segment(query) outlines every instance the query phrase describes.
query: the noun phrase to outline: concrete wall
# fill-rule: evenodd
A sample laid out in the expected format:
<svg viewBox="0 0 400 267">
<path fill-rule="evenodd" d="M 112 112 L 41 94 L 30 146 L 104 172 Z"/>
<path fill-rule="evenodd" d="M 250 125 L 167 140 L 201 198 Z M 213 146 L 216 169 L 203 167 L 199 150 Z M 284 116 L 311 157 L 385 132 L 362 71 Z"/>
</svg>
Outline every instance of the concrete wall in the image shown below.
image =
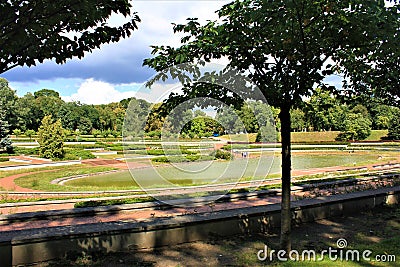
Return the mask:
<svg viewBox="0 0 400 267">
<path fill-rule="evenodd" d="M 280 225 L 280 204 L 269 205 L 222 211 L 204 214 L 198 214 L 179 216 L 172 218 L 158 218 L 141 222 L 119 222 L 88 225 L 79 225 L 64 227 L 57 227 L 39 230 L 35 229 L 4 233 L 0 237 L 0 266 L 7 266 L 37 262 L 65 256 L 72 252 L 102 252 L 123 251 L 169 245 L 243 233 L 265 232 Z M 400 187 L 384 188 L 372 191 L 367 191 L 314 199 L 306 199 L 292 203 L 293 223 L 303 223 L 331 217 L 353 215 L 359 212 L 387 204 L 398 204 L 400 197 Z"/>
</svg>

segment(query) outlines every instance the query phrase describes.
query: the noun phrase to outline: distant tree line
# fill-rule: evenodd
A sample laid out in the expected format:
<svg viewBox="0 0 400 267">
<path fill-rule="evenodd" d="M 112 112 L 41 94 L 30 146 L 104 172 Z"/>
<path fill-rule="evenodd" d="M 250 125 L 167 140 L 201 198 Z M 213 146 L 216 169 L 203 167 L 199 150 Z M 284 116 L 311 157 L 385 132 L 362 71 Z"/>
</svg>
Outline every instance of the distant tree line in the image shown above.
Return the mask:
<svg viewBox="0 0 400 267">
<path fill-rule="evenodd" d="M 37 133 L 45 116 L 51 115 L 54 121 L 60 121 L 66 136 L 93 134 L 95 137 L 120 136 L 122 131 L 126 112 L 129 106 L 128 116 L 130 120 L 135 119 L 139 122 L 139 126 L 145 135 L 156 138 L 160 137 L 164 128 L 164 134 L 177 133 L 186 138 L 207 137 L 217 134 L 256 133 L 263 127 L 274 125 L 274 131 L 266 131 L 268 136 L 266 140 L 272 141 L 276 139 L 276 133 L 280 128 L 279 109 L 272 107 L 260 102 L 245 102 L 240 109 L 228 108 L 219 110 L 213 119 L 202 111 L 186 109 L 181 111 L 177 111 L 174 118 L 167 119 L 158 113 L 162 103 L 153 105 L 145 100 L 131 98 L 112 103 L 100 105 L 89 105 L 76 102 L 64 102 L 57 91 L 44 89 L 18 97 L 14 90 L 10 88 L 7 80 L 0 78 L 0 128 L 1 148 L 10 147 L 10 142 L 6 137 L 11 133 L 17 136 L 24 134 L 30 138 Z M 399 108 L 381 104 L 377 100 L 364 103 L 344 104 L 327 90 L 317 89 L 313 95 L 305 101 L 303 107 L 290 110 L 292 121 L 292 131 L 341 131 L 337 140 L 362 140 L 368 137 L 372 129 L 379 130 L 389 130 L 388 139 L 400 139 Z"/>
<path fill-rule="evenodd" d="M 400 109 L 396 107 L 385 105 L 373 100 L 363 103 L 355 101 L 351 101 L 352 104 L 343 104 L 343 101 L 332 95 L 328 90 L 320 89 L 316 89 L 314 94 L 310 98 L 305 101 L 301 108 L 291 109 L 291 132 L 308 131 L 341 131 L 336 140 L 362 140 L 367 138 L 370 134 L 372 130 L 389 130 L 388 139 L 400 139 L 399 121 L 400 115 Z M 264 116 L 267 118 L 273 118 L 277 132 L 280 128 L 279 109 L 272 107 L 268 108 L 263 104 L 255 102 L 253 103 L 246 103 L 241 109 L 236 111 L 237 117 L 223 112 L 217 114 L 216 118 L 225 125 L 230 125 L 228 133 L 250 132 L 254 133 L 258 132 L 257 117 Z M 240 117 L 242 124 L 239 123 L 238 117 Z"/>
<path fill-rule="evenodd" d="M 55 121 L 60 120 L 64 129 L 71 132 L 78 132 L 81 134 L 96 134 L 100 136 L 104 131 L 111 135 L 114 131 L 120 134 L 127 106 L 129 103 L 130 99 L 124 100 L 120 102 L 103 105 L 89 105 L 76 102 L 66 102 L 62 100 L 58 92 L 48 89 L 43 89 L 33 93 L 28 93 L 22 97 L 18 97 L 15 91 L 9 87 L 7 80 L 0 78 L 0 110 L 4 113 L 3 120 L 7 121 L 10 133 L 17 135 L 25 134 L 31 137 L 33 132 L 37 132 L 44 117 L 50 114 Z M 150 105 L 147 101 L 145 105 Z"/>
</svg>

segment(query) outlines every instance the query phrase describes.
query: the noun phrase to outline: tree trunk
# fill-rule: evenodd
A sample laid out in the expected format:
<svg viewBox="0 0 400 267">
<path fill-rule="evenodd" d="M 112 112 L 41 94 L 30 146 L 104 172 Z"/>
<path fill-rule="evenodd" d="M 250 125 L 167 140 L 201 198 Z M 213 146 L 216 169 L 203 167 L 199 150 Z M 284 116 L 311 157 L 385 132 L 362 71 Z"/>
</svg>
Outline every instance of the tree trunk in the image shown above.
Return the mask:
<svg viewBox="0 0 400 267">
<path fill-rule="evenodd" d="M 281 213 L 281 237 L 280 241 L 281 245 L 281 249 L 285 250 L 288 253 L 291 249 L 291 239 L 290 235 L 291 231 L 291 205 L 290 201 L 291 193 L 291 139 L 290 132 L 291 128 L 290 105 L 286 106 L 282 106 L 279 114 L 281 122 L 281 133 L 282 155 L 282 190 Z"/>
</svg>

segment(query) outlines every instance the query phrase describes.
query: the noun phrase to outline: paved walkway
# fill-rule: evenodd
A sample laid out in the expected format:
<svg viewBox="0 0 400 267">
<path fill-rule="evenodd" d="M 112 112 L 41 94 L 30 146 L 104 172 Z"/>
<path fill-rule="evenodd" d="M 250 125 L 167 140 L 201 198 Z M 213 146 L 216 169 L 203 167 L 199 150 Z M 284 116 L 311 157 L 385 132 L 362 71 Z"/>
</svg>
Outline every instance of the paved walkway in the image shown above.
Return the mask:
<svg viewBox="0 0 400 267">
<path fill-rule="evenodd" d="M 247 200 L 240 200 L 233 202 L 216 203 L 211 205 L 203 205 L 199 207 L 183 208 L 173 208 L 165 210 L 157 210 L 156 208 L 138 209 L 116 212 L 115 211 L 107 213 L 93 215 L 82 217 L 76 217 L 64 218 L 60 217 L 48 219 L 16 222 L 0 224 L 0 232 L 27 229 L 37 229 L 45 227 L 67 226 L 71 225 L 100 223 L 117 221 L 122 222 L 133 222 L 151 218 L 162 218 L 182 215 L 191 214 L 209 213 L 224 210 L 234 209 L 260 205 L 275 204 L 280 202 L 280 196 L 273 196 L 266 198 L 259 198 Z"/>
</svg>

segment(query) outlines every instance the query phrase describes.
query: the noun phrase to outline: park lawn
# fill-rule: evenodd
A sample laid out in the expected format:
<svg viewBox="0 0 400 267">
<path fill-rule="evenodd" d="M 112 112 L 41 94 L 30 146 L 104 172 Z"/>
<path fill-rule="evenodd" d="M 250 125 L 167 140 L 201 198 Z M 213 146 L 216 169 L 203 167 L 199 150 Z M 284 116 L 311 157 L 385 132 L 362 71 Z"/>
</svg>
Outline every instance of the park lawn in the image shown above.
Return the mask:
<svg viewBox="0 0 400 267">
<path fill-rule="evenodd" d="M 164 187 L 200 185 L 214 183 L 233 182 L 259 179 L 263 179 L 268 173 L 268 178 L 279 178 L 281 161 L 279 156 L 272 158 L 264 158 L 259 162 L 257 158 L 252 158 L 248 161 L 244 159 L 237 159 L 232 162 L 224 161 L 184 163 L 171 165 L 167 164 L 162 164 L 154 168 L 132 169 L 131 172 L 127 171 L 87 177 L 66 182 L 66 186 L 76 188 L 89 188 L 98 190 L 117 189 L 137 189 L 137 182 L 146 188 L 153 187 Z M 375 163 L 379 163 L 383 164 L 398 158 L 398 152 L 388 152 L 380 153 L 383 159 L 379 159 L 377 154 L 363 151 L 352 153 L 336 151 L 338 152 L 326 152 L 322 153 L 318 152 L 293 154 L 293 170 L 328 167 L 333 166 L 358 166 Z"/>
<path fill-rule="evenodd" d="M 28 188 L 36 190 L 47 191 L 52 191 L 56 192 L 63 191 L 89 191 L 93 189 L 84 187 L 80 188 L 72 188 L 67 186 L 63 186 L 55 184 L 51 184 L 51 181 L 55 179 L 60 178 L 78 175 L 95 173 L 113 170 L 117 168 L 107 167 L 91 167 L 84 165 L 76 165 L 74 166 L 69 166 L 59 167 L 51 172 L 41 172 L 33 173 L 29 175 L 18 178 L 14 180 L 15 184 L 16 184 L 24 188 Z"/>
<path fill-rule="evenodd" d="M 367 141 L 381 141 L 384 136 L 385 138 L 388 134 L 388 130 L 373 130 L 372 132 L 371 130 L 371 135 L 366 139 L 364 140 Z"/>
<path fill-rule="evenodd" d="M 0 162 L 0 167 L 14 166 L 21 165 L 27 165 L 31 163 L 20 162 L 8 161 L 3 161 L 5 162 Z"/>
<path fill-rule="evenodd" d="M 23 169 L 7 171 L 0 171 L 0 179 L 14 175 L 18 174 L 27 173 L 35 173 L 41 171 L 53 170 L 57 170 L 66 168 L 70 168 L 73 166 L 78 166 L 78 165 L 73 165 L 71 166 L 55 166 L 39 168 Z"/>
<path fill-rule="evenodd" d="M 292 132 L 291 134 L 292 142 L 295 143 L 306 143 L 327 142 L 335 142 L 335 139 L 340 132 L 338 131 L 326 131 L 324 132 Z M 383 137 L 387 136 L 388 132 L 387 130 L 372 130 L 370 136 L 364 140 L 360 140 L 363 141 L 372 141 L 377 142 L 382 141 Z"/>
<path fill-rule="evenodd" d="M 218 138 L 220 138 L 224 140 L 235 142 L 255 142 L 257 134 L 255 133 L 251 133 L 247 134 L 239 134 L 223 135 Z"/>
<path fill-rule="evenodd" d="M 335 139 L 339 133 L 338 131 L 325 131 L 323 132 L 292 132 L 291 135 L 291 141 L 294 143 L 307 143 L 326 142 L 335 142 Z"/>
</svg>

